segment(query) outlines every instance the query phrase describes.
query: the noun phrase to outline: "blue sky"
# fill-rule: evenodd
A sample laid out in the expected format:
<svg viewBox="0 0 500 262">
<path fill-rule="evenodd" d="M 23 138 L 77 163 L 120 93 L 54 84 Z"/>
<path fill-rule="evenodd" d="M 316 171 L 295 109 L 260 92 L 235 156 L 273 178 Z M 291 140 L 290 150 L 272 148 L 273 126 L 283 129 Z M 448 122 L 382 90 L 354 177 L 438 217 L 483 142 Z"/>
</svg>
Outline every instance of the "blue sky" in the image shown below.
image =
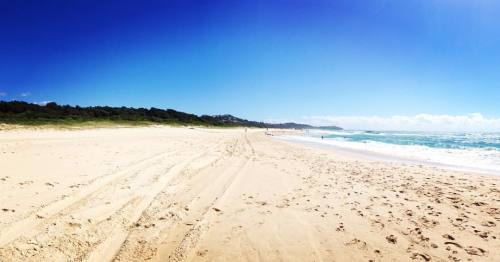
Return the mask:
<svg viewBox="0 0 500 262">
<path fill-rule="evenodd" d="M 178 110 L 200 114 L 214 114 L 229 113 L 254 120 L 279 119 L 290 120 L 313 116 L 381 116 L 431 114 L 465 115 L 478 112 L 487 117 L 500 117 L 500 33 L 500 2 L 492 0 L 392 1 L 275 0 L 203 1 L 112 1 L 57 1 L 13 0 L 0 2 L 0 100 L 53 101 L 64 104 L 174 108 Z"/>
</svg>

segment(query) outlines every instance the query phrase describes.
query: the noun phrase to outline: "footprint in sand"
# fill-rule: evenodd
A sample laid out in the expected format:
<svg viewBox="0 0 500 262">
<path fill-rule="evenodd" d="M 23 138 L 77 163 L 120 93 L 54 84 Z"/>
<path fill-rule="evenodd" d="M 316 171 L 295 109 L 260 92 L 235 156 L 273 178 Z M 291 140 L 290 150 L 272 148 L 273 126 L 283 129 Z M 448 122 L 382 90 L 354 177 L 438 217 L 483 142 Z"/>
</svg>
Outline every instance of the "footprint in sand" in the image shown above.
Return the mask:
<svg viewBox="0 0 500 262">
<path fill-rule="evenodd" d="M 461 249 L 463 248 L 461 245 L 455 242 L 449 241 L 443 243 L 446 245 L 452 245 Z"/>
<path fill-rule="evenodd" d="M 356 238 L 355 238 L 350 241 L 344 244 L 347 246 L 354 246 L 358 248 L 359 249 L 365 250 L 367 247 L 367 243 Z"/>
<path fill-rule="evenodd" d="M 385 226 L 385 224 L 379 220 L 372 220 L 371 223 L 371 225 L 380 229 L 383 229 Z"/>
<path fill-rule="evenodd" d="M 423 216 L 418 219 L 419 223 L 421 223 L 424 227 L 429 228 L 433 228 L 438 225 L 439 225 L 439 222 L 435 220 L 427 218 L 428 217 Z"/>
<path fill-rule="evenodd" d="M 337 228 L 336 229 L 337 232 L 344 232 L 345 230 L 343 223 L 341 222 Z"/>
<path fill-rule="evenodd" d="M 397 242 L 397 237 L 393 235 L 388 235 L 390 236 L 386 236 L 386 240 L 390 243 L 392 244 L 396 244 Z"/>
<path fill-rule="evenodd" d="M 204 257 L 208 252 L 208 250 L 204 249 L 206 250 L 201 250 L 196 252 L 197 256 Z"/>
<path fill-rule="evenodd" d="M 423 242 L 428 242 L 429 240 L 429 238 L 424 236 L 421 228 L 420 228 L 417 227 L 411 230 L 410 229 L 410 234 L 416 239 L 418 243 Z"/>
<path fill-rule="evenodd" d="M 24 182 L 20 182 L 19 185 L 28 185 L 33 184 L 33 181 L 22 181 Z"/>
<path fill-rule="evenodd" d="M 494 227 L 497 225 L 492 221 L 485 221 L 481 223 L 482 226 L 489 227 Z"/>
<path fill-rule="evenodd" d="M 446 234 L 442 235 L 443 238 L 450 240 L 455 240 L 455 239 L 452 235 Z"/>
<path fill-rule="evenodd" d="M 426 261 L 430 261 L 431 259 L 431 258 L 428 254 L 422 253 L 413 253 L 411 257 L 413 259 L 418 259 Z"/>
<path fill-rule="evenodd" d="M 487 251 L 481 248 L 470 246 L 468 246 L 465 250 L 469 255 L 482 256 L 483 256 L 487 255 Z"/>
</svg>

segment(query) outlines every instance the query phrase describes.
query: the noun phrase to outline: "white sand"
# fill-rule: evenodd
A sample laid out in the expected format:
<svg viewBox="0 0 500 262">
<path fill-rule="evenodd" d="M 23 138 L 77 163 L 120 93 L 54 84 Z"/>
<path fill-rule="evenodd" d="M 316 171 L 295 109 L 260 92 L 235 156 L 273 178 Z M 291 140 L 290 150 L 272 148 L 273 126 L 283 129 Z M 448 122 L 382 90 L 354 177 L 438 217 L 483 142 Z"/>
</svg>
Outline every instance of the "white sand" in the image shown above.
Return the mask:
<svg viewBox="0 0 500 262">
<path fill-rule="evenodd" d="M 148 127 L 144 128 L 116 128 L 70 131 L 46 130 L 11 130 L 0 133 L 0 261 L 144 261 L 186 261 L 195 260 L 224 261 L 256 260 L 271 261 L 405 261 L 409 260 L 454 261 L 500 261 L 500 177 L 461 173 L 433 168 L 362 160 L 325 150 L 273 139 L 260 130 L 226 129 L 201 129 Z"/>
</svg>

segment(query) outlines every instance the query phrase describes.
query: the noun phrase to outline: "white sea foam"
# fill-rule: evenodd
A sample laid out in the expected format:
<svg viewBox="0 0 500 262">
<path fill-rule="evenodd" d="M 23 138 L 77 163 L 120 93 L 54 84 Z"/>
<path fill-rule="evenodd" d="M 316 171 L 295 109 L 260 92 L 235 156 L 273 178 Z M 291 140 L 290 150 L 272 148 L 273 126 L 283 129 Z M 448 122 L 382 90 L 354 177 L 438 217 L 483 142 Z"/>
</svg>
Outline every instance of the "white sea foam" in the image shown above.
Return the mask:
<svg viewBox="0 0 500 262">
<path fill-rule="evenodd" d="M 433 164 L 438 164 L 441 166 L 447 166 L 454 169 L 458 169 L 478 171 L 500 174 L 500 150 L 492 150 L 481 148 L 453 149 L 428 147 L 419 145 L 401 145 L 385 143 L 373 141 L 359 141 L 355 142 L 342 139 L 322 139 L 317 137 L 307 136 L 282 136 L 281 138 L 287 140 L 307 142 L 333 146 L 363 152 L 380 154 L 385 156 L 398 158 Z"/>
</svg>

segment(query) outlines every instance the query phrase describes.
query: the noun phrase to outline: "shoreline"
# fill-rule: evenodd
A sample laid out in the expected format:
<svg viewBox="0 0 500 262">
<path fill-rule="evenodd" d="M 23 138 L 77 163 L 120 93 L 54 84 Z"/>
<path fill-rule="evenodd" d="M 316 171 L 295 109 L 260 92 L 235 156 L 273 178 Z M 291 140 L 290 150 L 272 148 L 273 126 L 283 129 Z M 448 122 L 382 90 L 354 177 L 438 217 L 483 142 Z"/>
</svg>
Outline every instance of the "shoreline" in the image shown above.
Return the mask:
<svg viewBox="0 0 500 262">
<path fill-rule="evenodd" d="M 432 167 L 440 168 L 452 171 L 463 172 L 477 174 L 498 176 L 500 175 L 500 171 L 483 168 L 479 168 L 455 165 L 430 161 L 414 159 L 406 157 L 403 157 L 365 150 L 343 147 L 341 146 L 316 142 L 300 140 L 283 136 L 276 136 L 277 139 L 284 141 L 306 145 L 311 147 L 325 149 L 343 155 L 349 156 L 353 158 L 371 161 L 381 161 L 391 163 L 395 163 L 415 165 L 422 165 Z"/>
</svg>

